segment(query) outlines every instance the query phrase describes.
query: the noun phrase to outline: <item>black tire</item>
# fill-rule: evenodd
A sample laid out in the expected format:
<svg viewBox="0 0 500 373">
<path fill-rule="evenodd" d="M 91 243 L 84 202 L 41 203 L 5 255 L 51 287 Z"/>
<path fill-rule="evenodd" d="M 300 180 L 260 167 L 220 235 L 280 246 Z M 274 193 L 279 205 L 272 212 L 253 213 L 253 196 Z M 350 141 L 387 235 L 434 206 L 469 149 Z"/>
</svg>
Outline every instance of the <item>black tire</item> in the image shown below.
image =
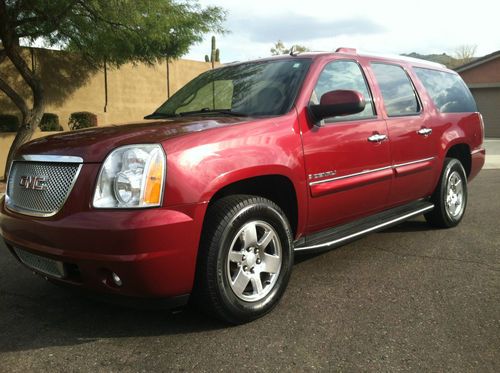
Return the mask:
<svg viewBox="0 0 500 373">
<path fill-rule="evenodd" d="M 433 202 L 435 206 L 433 210 L 425 215 L 427 222 L 434 227 L 443 228 L 450 228 L 458 225 L 464 216 L 467 204 L 467 177 L 464 169 L 460 161 L 454 158 L 446 158 L 440 180 L 431 198 L 431 202 Z M 456 179 L 460 182 L 454 187 L 453 184 Z M 455 193 L 452 189 L 451 194 L 449 194 L 451 188 L 455 188 Z M 457 189 L 460 188 L 460 193 Z"/>
<path fill-rule="evenodd" d="M 232 324 L 240 324 L 259 318 L 274 308 L 286 289 L 293 265 L 293 254 L 292 233 L 286 216 L 278 206 L 271 201 L 261 197 L 246 195 L 235 195 L 222 198 L 211 205 L 207 212 L 198 257 L 196 281 L 193 296 L 194 303 L 204 311 L 219 319 Z M 273 237 L 266 243 L 264 236 Z M 245 287 L 245 281 L 249 281 Z"/>
</svg>

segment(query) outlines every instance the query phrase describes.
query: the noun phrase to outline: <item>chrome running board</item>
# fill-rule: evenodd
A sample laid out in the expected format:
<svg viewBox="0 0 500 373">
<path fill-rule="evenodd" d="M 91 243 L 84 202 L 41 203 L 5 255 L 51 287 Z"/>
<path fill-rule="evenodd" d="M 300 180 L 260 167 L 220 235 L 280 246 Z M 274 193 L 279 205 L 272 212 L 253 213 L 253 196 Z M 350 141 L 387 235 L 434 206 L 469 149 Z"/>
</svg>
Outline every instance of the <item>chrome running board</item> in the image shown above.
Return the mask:
<svg viewBox="0 0 500 373">
<path fill-rule="evenodd" d="M 422 200 L 388 210 L 356 221 L 315 233 L 295 241 L 294 246 L 295 253 L 306 252 L 311 252 L 328 250 L 345 244 L 370 233 L 384 229 L 398 224 L 406 220 L 430 211 L 434 208 L 433 204 L 427 201 Z"/>
</svg>

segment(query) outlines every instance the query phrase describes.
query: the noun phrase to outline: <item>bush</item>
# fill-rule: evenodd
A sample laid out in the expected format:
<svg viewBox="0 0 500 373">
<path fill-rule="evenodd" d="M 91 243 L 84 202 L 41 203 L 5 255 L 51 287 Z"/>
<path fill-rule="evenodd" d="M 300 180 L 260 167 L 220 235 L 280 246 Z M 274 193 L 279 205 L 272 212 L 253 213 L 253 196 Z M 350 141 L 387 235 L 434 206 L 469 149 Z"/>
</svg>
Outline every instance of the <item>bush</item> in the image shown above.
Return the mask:
<svg viewBox="0 0 500 373">
<path fill-rule="evenodd" d="M 17 116 L 4 114 L 5 115 L 0 115 L 0 132 L 17 132 L 17 130 L 19 126 L 19 120 Z"/>
<path fill-rule="evenodd" d="M 62 131 L 63 129 L 61 125 L 59 123 L 59 116 L 53 113 L 44 113 L 40 122 L 39 127 L 42 131 Z"/>
<path fill-rule="evenodd" d="M 97 117 L 95 114 L 88 112 L 75 112 L 70 115 L 70 117 L 68 125 L 71 130 L 76 130 L 85 128 L 96 127 L 97 125 Z"/>
</svg>

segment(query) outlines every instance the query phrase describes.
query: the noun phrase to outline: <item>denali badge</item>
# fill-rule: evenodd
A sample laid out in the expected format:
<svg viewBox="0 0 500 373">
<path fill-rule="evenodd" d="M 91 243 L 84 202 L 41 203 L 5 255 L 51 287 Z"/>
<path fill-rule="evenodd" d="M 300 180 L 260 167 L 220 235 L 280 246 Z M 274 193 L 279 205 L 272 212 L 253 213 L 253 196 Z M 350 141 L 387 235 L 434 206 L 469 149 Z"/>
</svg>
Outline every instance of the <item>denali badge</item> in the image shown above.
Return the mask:
<svg viewBox="0 0 500 373">
<path fill-rule="evenodd" d="M 47 178 L 48 177 L 41 176 L 43 177 L 35 176 L 21 176 L 19 183 L 19 185 L 27 189 L 40 190 L 47 190 L 47 184 L 46 186 Z"/>
</svg>

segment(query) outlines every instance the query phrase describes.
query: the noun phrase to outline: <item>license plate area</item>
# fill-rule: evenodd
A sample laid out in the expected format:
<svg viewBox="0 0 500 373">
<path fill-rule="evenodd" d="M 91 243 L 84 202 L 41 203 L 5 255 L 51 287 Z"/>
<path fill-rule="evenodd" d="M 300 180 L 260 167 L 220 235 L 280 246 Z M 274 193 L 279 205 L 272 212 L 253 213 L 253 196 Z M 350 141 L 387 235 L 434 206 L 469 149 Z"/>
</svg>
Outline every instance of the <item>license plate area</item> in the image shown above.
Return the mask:
<svg viewBox="0 0 500 373">
<path fill-rule="evenodd" d="M 44 274 L 50 276 L 57 278 L 62 278 L 66 277 L 66 273 L 65 268 L 63 262 L 59 261 L 33 254 L 25 250 L 14 247 L 14 251 L 21 262 L 30 268 L 36 271 Z"/>
</svg>

